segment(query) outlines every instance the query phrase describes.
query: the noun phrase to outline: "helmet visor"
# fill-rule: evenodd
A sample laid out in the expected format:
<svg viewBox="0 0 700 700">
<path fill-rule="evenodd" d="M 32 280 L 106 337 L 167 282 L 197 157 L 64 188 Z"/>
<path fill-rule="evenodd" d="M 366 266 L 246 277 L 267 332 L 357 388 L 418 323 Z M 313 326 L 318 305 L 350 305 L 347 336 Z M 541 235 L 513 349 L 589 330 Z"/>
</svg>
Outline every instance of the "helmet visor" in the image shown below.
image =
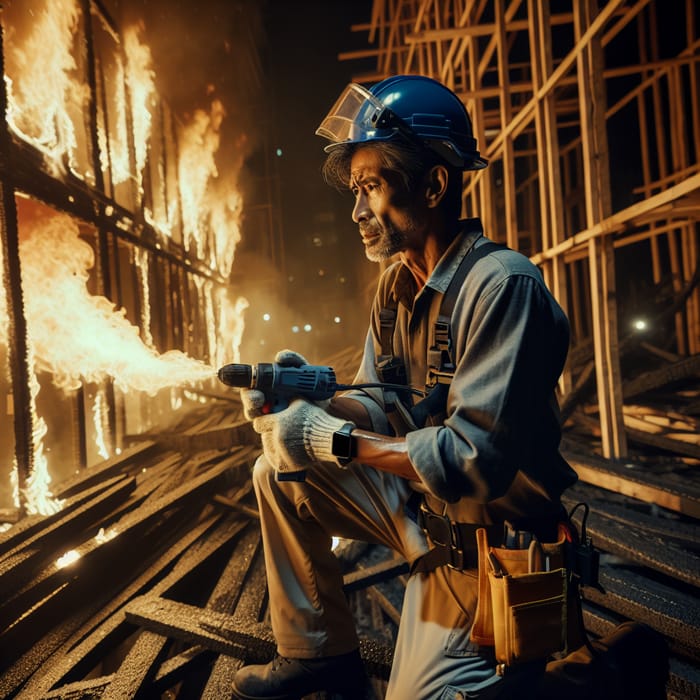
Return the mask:
<svg viewBox="0 0 700 700">
<path fill-rule="evenodd" d="M 335 143 L 363 141 L 374 136 L 377 131 L 377 127 L 385 121 L 384 117 L 389 111 L 380 101 L 365 88 L 359 84 L 351 83 L 345 89 L 321 123 L 315 133 Z"/>
</svg>

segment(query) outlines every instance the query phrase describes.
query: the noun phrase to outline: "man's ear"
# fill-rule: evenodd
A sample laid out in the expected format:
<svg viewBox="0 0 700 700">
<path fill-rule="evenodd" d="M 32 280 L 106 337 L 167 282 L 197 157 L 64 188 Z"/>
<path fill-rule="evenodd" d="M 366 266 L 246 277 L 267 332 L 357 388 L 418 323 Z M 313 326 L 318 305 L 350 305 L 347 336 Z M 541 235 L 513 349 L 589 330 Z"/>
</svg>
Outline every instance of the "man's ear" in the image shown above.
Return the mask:
<svg viewBox="0 0 700 700">
<path fill-rule="evenodd" d="M 426 202 L 429 208 L 437 207 L 446 193 L 449 179 L 449 173 L 446 167 L 442 165 L 434 165 L 426 175 L 426 188 L 425 190 Z"/>
</svg>

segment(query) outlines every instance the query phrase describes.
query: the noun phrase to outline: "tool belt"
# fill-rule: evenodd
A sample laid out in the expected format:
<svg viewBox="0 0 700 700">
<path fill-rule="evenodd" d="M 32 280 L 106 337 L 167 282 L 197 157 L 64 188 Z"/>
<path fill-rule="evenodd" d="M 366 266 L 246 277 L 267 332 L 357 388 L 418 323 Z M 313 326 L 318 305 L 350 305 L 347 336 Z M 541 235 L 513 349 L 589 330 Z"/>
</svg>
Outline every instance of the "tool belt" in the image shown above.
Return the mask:
<svg viewBox="0 0 700 700">
<path fill-rule="evenodd" d="M 554 542 L 542 542 L 533 536 L 526 548 L 514 549 L 490 544 L 487 530 L 479 528 L 476 534 L 478 554 L 478 602 L 470 638 L 479 645 L 494 646 L 500 674 L 510 666 L 544 659 L 552 654 L 566 649 L 571 620 L 569 610 L 578 599 L 569 595 L 569 575 L 567 567 L 567 527 L 562 524 L 559 528 L 559 537 Z"/>
<path fill-rule="evenodd" d="M 545 520 L 535 519 L 514 525 L 507 523 L 488 525 L 460 523 L 433 512 L 422 502 L 418 514 L 418 522 L 430 538 L 433 548 L 413 564 L 411 573 L 426 573 L 444 565 L 457 570 L 478 569 L 478 601 L 470 638 L 479 645 L 494 647 L 499 673 L 511 666 L 544 659 L 552 654 L 566 649 L 574 617 L 570 610 L 579 599 L 569 594 L 567 560 L 568 531 L 566 524 L 555 525 L 552 518 Z"/>
<path fill-rule="evenodd" d="M 459 570 L 476 569 L 478 565 L 478 556 L 476 534 L 478 528 L 486 528 L 490 536 L 496 541 L 499 536 L 503 538 L 504 524 L 488 526 L 477 524 L 455 522 L 445 515 L 440 515 L 432 512 L 422 500 L 417 513 L 417 520 L 422 529 L 427 533 L 433 546 L 431 550 L 414 562 L 410 573 L 427 573 L 441 566 L 446 565 L 453 569 Z"/>
</svg>

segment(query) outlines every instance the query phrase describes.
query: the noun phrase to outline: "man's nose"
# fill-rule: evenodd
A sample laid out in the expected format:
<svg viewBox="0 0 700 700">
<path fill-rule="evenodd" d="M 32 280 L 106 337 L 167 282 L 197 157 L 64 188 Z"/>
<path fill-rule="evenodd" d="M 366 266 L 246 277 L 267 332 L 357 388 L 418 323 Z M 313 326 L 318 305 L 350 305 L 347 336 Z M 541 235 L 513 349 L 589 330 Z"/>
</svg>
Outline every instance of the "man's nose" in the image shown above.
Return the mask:
<svg viewBox="0 0 700 700">
<path fill-rule="evenodd" d="M 358 223 L 370 217 L 370 211 L 367 202 L 367 198 L 363 193 L 359 193 L 356 197 L 355 203 L 352 214 L 352 218 L 355 223 Z"/>
</svg>

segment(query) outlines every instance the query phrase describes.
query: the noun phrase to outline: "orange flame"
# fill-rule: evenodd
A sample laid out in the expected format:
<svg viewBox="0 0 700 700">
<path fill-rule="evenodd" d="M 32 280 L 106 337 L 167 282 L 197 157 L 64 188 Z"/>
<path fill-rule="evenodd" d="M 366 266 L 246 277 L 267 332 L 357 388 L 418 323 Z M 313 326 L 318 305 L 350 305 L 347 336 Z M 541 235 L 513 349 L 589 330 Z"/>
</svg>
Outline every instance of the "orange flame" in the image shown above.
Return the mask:
<svg viewBox="0 0 700 700">
<path fill-rule="evenodd" d="M 36 412 L 36 399 L 40 389 L 37 373 L 50 372 L 55 385 L 69 392 L 88 382 L 100 383 L 110 377 L 119 391 L 154 394 L 163 389 L 202 384 L 215 378 L 214 368 L 175 350 L 160 354 L 153 348 L 148 280 L 149 253 L 135 248 L 133 254 L 142 300 L 141 333 L 109 299 L 89 294 L 87 284 L 94 261 L 93 249 L 81 239 L 77 221 L 47 209 L 21 225 L 20 255 L 27 327 L 34 456 L 24 493 L 30 513 L 50 513 L 61 507 L 61 502 L 51 497 L 48 465 L 43 445 L 48 425 Z M 33 0 L 30 11 L 24 3 L 11 4 L 5 11 L 5 76 L 8 92 L 8 123 L 16 135 L 40 151 L 53 175 L 62 176 L 68 168 L 79 177 L 77 161 L 85 158 L 84 118 L 88 89 L 80 77 L 75 50 L 81 16 L 80 0 Z M 240 170 L 241 161 L 225 168 L 216 162 L 225 110 L 217 99 L 208 112 L 201 110 L 178 132 L 178 179 L 180 202 L 168 201 L 165 221 L 153 223 L 160 234 L 169 235 L 178 220 L 181 204 L 184 246 L 225 278 L 230 272 L 240 234 L 242 203 L 234 174 Z M 135 177 L 129 162 L 129 123 L 133 128 L 135 168 L 140 197 L 151 143 L 152 117 L 156 96 L 150 49 L 141 42 L 142 24 L 127 28 L 123 35 L 125 65 L 117 53 L 112 67 L 114 95 L 107 95 L 109 118 L 101 119 L 98 136 L 102 169 L 110 168 L 113 185 Z M 246 300 L 232 298 L 196 274 L 193 278 L 203 298 L 210 355 L 215 367 L 238 359 Z M 98 388 L 93 405 L 93 424 L 98 455 L 109 457 L 104 428 L 107 424 L 104 396 Z M 7 345 L 8 308 L 4 285 L 0 285 L 0 343 Z M 94 181 L 89 165 L 83 165 L 83 178 Z M 16 472 L 13 479 L 16 502 L 19 497 Z M 145 210 L 146 220 L 153 221 L 153 213 Z M 103 132 L 109 122 L 111 134 Z M 128 86 L 128 104 L 123 86 Z"/>
<path fill-rule="evenodd" d="M 143 24 L 129 26 L 124 33 L 124 45 L 127 61 L 126 82 L 129 88 L 129 92 L 134 140 L 137 174 L 140 192 L 142 187 L 143 170 L 145 166 L 148 154 L 148 146 L 151 135 L 151 126 L 152 118 L 150 106 L 156 93 L 155 84 L 155 73 L 152 67 L 152 59 L 150 49 L 147 45 L 141 43 L 140 36 L 143 30 Z"/>
<path fill-rule="evenodd" d="M 83 381 L 98 382 L 110 376 L 120 390 L 144 391 L 152 395 L 162 388 L 209 380 L 214 376 L 214 369 L 177 351 L 170 351 L 160 355 L 141 341 L 138 328 L 127 320 L 123 310 L 116 310 L 114 304 L 104 297 L 90 295 L 87 289 L 88 271 L 94 264 L 93 248 L 79 238 L 79 227 L 69 216 L 58 214 L 32 222 L 27 238 L 19 244 L 28 328 L 35 348 L 38 368 L 52 373 L 54 384 L 66 390 L 76 389 Z"/>
<path fill-rule="evenodd" d="M 197 110 L 194 114 L 192 120 L 180 130 L 180 144 L 179 177 L 183 211 L 183 224 L 186 250 L 190 250 L 194 244 L 197 257 L 203 260 L 205 244 L 204 228 L 207 210 L 206 201 L 207 188 L 210 180 L 218 176 L 215 156 L 220 144 L 220 127 L 225 114 L 223 104 L 215 99 L 208 114 L 203 110 Z"/>
<path fill-rule="evenodd" d="M 32 144 L 44 154 L 47 165 L 56 176 L 64 173 L 66 165 L 76 172 L 75 156 L 77 147 L 76 134 L 70 115 L 71 109 L 81 112 L 88 96 L 87 86 L 76 75 L 77 65 L 72 53 L 74 38 L 81 13 L 77 0 L 45 0 L 43 5 L 35 9 L 28 31 L 21 32 L 15 27 L 7 35 L 5 52 L 8 105 L 7 117 L 10 127 L 23 139 Z"/>
</svg>

